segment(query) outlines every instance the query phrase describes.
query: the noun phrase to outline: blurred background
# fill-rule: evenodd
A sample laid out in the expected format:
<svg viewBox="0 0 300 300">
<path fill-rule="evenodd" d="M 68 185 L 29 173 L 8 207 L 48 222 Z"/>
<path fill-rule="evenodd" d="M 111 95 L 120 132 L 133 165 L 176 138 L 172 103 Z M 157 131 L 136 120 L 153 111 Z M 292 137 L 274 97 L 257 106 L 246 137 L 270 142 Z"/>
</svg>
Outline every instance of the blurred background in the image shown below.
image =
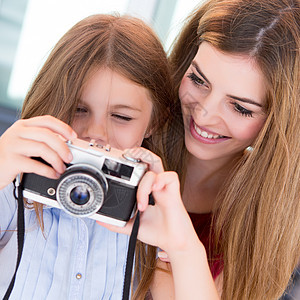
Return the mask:
<svg viewBox="0 0 300 300">
<path fill-rule="evenodd" d="M 173 40 L 182 26 L 185 18 L 202 0 L 80 0 L 0 0 L 0 136 L 18 117 L 22 103 L 31 83 L 53 47 L 62 35 L 76 23 L 88 15 L 99 13 L 110 13 L 129 14 L 141 18 L 153 28 L 160 38 L 167 52 L 170 48 Z M 293 283 L 281 300 L 300 300 L 300 269 L 294 272 Z"/>
<path fill-rule="evenodd" d="M 0 136 L 5 129 L 17 119 L 22 103 L 31 83 L 53 47 L 62 35 L 76 23 L 80 20 L 89 15 L 97 13 L 110 13 L 129 14 L 141 18 L 153 28 L 161 39 L 166 51 L 170 48 L 171 43 L 181 27 L 184 19 L 195 6 L 199 4 L 202 0 L 88 0 L 84 1 L 80 0 L 0 0 Z"/>
</svg>

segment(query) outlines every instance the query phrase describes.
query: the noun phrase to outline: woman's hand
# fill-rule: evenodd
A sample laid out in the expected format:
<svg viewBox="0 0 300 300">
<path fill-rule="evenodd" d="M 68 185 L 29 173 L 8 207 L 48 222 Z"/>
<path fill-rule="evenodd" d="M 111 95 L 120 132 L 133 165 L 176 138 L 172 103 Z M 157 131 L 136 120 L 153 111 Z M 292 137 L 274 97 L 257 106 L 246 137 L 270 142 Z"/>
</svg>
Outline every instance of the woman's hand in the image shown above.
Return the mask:
<svg viewBox="0 0 300 300">
<path fill-rule="evenodd" d="M 158 174 L 150 171 L 145 174 L 139 186 L 137 194 L 138 208 L 142 212 L 141 217 L 140 228 L 138 238 L 145 243 L 157 246 L 165 251 L 170 258 L 174 254 L 188 250 L 192 246 L 200 244 L 190 219 L 182 202 L 180 191 L 179 179 L 175 172 L 165 172 Z M 155 206 L 148 206 L 148 196 L 151 192 L 155 200 Z"/>
<path fill-rule="evenodd" d="M 11 127 L 6 130 L 0 138 L 0 189 L 7 185 L 20 173 L 24 172 L 33 173 L 55 179 L 59 177 L 65 170 L 64 162 L 69 163 L 72 159 L 72 155 L 65 141 L 76 138 L 76 134 L 69 125 L 51 116 L 41 116 L 28 119 L 22 119 L 15 122 Z M 33 157 L 40 157 L 50 164 L 51 166 L 44 164 L 31 158 Z"/>
<path fill-rule="evenodd" d="M 164 250 L 167 254 L 172 267 L 172 280 L 170 285 L 160 285 L 152 286 L 151 291 L 154 299 L 160 299 L 166 295 L 170 298 L 181 299 L 195 299 L 195 296 L 200 299 L 219 299 L 208 264 L 206 253 L 203 245 L 198 238 L 191 221 L 181 199 L 179 180 L 176 172 L 163 172 L 163 169 L 156 160 L 151 159 L 152 163 L 149 168 L 150 169 L 141 180 L 137 192 L 137 202 L 138 208 L 141 212 L 138 239 L 145 243 L 156 246 Z M 132 229 L 133 219 L 131 219 L 124 228 L 122 228 L 98 222 L 107 228 L 116 232 L 130 234 Z M 148 199 L 151 192 L 155 200 L 155 206 L 148 205 Z M 156 161 L 156 166 L 152 166 L 154 161 Z M 160 282 L 162 277 L 158 277 Z"/>
<path fill-rule="evenodd" d="M 178 176 L 175 172 L 164 172 L 161 159 L 150 151 L 143 148 L 135 148 L 137 149 L 126 150 L 126 154 L 139 159 L 149 164 L 149 171 L 144 175 L 139 184 L 137 192 L 137 206 L 139 211 L 142 212 L 140 218 L 140 226 L 138 235 L 138 239 L 146 243 L 160 247 L 170 255 L 170 252 L 178 251 L 182 251 L 192 243 L 200 243 L 195 232 L 193 226 L 181 200 Z M 99 222 L 97 222 L 103 226 L 113 231 L 121 233 L 130 234 L 134 220 L 132 218 L 124 228 L 114 226 Z M 154 206 L 148 205 L 150 192 L 156 201 Z"/>
</svg>

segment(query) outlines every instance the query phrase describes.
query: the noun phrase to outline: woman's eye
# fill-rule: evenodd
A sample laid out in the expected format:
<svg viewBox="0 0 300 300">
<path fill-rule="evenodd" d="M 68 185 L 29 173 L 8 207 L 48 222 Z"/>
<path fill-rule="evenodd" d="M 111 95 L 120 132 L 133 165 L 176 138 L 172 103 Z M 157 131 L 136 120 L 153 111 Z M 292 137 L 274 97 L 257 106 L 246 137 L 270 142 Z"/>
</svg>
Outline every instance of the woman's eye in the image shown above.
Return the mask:
<svg viewBox="0 0 300 300">
<path fill-rule="evenodd" d="M 127 122 L 132 120 L 134 118 L 126 116 L 118 114 L 112 114 L 112 118 L 113 117 L 120 120 L 124 121 L 128 121 Z"/>
<path fill-rule="evenodd" d="M 193 83 L 199 86 L 201 86 L 205 85 L 205 81 L 203 80 L 194 73 L 192 72 L 193 73 L 189 73 L 187 77 L 190 78 Z"/>
<path fill-rule="evenodd" d="M 234 106 L 234 109 L 243 116 L 248 117 L 253 117 L 253 112 L 247 109 L 246 109 L 237 103 L 235 102 L 231 104 L 235 105 Z"/>
</svg>

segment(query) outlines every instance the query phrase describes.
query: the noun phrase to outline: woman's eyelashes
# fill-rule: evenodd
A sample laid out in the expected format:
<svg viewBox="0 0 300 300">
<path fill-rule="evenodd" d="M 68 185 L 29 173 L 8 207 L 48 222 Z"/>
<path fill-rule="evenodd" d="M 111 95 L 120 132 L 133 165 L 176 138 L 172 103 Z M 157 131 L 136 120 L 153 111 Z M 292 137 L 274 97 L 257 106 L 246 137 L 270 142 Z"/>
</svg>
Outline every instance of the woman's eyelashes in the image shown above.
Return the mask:
<svg viewBox="0 0 300 300">
<path fill-rule="evenodd" d="M 231 103 L 234 107 L 235 112 L 236 111 L 243 116 L 248 117 L 253 117 L 253 112 L 247 109 L 235 102 L 231 102 Z"/>
<path fill-rule="evenodd" d="M 197 86 L 206 86 L 206 82 L 201 78 L 197 76 L 194 72 L 192 72 L 188 74 L 187 77 Z"/>
<path fill-rule="evenodd" d="M 253 112 L 245 108 L 236 102 L 231 102 L 234 108 L 234 110 L 243 116 L 248 117 L 253 117 Z M 200 77 L 198 76 L 193 72 L 192 72 L 187 75 L 187 77 L 198 87 L 207 87 L 207 83 Z"/>
</svg>

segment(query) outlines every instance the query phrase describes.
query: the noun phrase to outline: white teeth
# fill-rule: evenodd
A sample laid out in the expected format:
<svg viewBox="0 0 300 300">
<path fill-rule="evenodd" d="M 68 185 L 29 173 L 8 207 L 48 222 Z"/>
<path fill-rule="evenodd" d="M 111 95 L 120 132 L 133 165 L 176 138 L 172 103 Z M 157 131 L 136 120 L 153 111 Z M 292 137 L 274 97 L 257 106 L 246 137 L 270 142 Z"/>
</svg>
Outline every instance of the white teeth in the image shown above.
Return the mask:
<svg viewBox="0 0 300 300">
<path fill-rule="evenodd" d="M 196 132 L 200 135 L 205 138 L 213 139 L 217 139 L 218 138 L 222 136 L 216 135 L 214 135 L 205 131 L 200 130 L 196 125 L 194 122 L 194 128 Z"/>
<path fill-rule="evenodd" d="M 202 137 L 207 138 L 208 137 L 208 133 L 204 131 L 202 131 L 201 134 Z"/>
</svg>

